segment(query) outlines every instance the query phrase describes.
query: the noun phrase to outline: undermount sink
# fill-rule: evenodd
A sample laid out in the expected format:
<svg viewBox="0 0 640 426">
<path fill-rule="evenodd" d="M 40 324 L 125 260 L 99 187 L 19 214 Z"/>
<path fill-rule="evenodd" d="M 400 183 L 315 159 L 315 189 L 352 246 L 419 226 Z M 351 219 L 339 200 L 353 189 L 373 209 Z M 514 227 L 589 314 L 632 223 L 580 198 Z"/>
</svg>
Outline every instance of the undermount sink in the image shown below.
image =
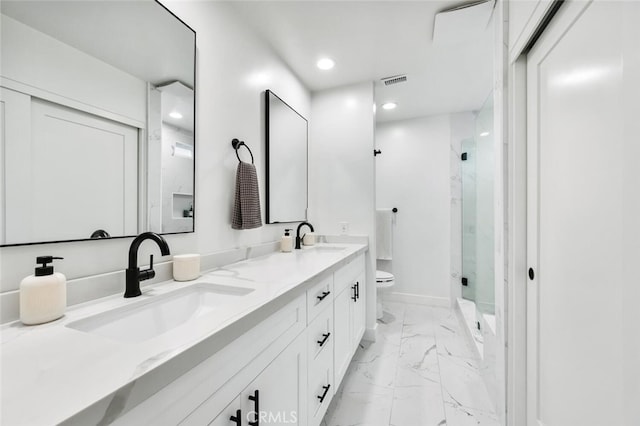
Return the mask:
<svg viewBox="0 0 640 426">
<path fill-rule="evenodd" d="M 244 296 L 255 290 L 251 288 L 234 287 L 209 283 L 199 283 L 192 286 L 171 292 L 164 295 L 155 296 L 131 305 L 115 309 L 70 323 L 66 327 L 81 331 L 105 337 L 122 342 L 133 343 L 141 342 L 160 335 L 187 322 L 238 301 Z"/>
</svg>

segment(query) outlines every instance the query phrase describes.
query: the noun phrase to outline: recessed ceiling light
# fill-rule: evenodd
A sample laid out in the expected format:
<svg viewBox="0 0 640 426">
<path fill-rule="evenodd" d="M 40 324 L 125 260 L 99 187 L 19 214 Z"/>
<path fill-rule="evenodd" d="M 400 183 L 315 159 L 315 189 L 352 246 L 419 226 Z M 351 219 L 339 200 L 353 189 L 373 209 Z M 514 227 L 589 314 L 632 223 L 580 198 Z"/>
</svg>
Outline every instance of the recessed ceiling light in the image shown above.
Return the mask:
<svg viewBox="0 0 640 426">
<path fill-rule="evenodd" d="M 479 136 L 483 137 L 487 136 L 491 133 L 487 132 L 483 132 L 479 134 L 481 135 Z"/>
<path fill-rule="evenodd" d="M 391 110 L 396 108 L 397 106 L 397 104 L 393 102 L 388 102 L 382 105 L 383 110 L 384 109 L 387 110 Z"/>
<path fill-rule="evenodd" d="M 183 117 L 184 116 L 180 113 L 176 111 L 174 111 L 170 113 L 169 116 L 175 119 L 182 119 Z"/>
<path fill-rule="evenodd" d="M 328 58 L 321 58 L 317 63 L 317 67 L 322 70 L 328 70 L 332 69 L 335 65 L 335 63 L 332 59 Z"/>
</svg>

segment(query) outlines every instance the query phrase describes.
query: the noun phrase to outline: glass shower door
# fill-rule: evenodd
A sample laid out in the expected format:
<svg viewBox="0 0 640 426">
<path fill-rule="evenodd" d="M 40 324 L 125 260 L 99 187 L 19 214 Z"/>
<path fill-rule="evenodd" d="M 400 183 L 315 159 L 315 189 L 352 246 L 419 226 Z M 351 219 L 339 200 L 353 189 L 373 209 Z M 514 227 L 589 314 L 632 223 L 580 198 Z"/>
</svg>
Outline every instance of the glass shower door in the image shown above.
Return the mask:
<svg viewBox="0 0 640 426">
<path fill-rule="evenodd" d="M 474 301 L 475 299 L 475 290 L 477 285 L 476 268 L 476 163 L 475 142 L 473 138 L 462 140 L 462 163 L 461 168 L 462 190 L 462 271 L 463 281 L 462 294 L 463 298 Z"/>
<path fill-rule="evenodd" d="M 463 156 L 461 169 L 462 175 L 462 267 L 463 283 L 462 292 L 463 298 L 474 301 L 478 310 L 483 313 L 494 314 L 495 309 L 494 288 L 494 201 L 495 163 L 493 129 L 493 98 L 491 94 L 481 109 L 476 115 L 474 137 L 462 141 Z"/>
</svg>

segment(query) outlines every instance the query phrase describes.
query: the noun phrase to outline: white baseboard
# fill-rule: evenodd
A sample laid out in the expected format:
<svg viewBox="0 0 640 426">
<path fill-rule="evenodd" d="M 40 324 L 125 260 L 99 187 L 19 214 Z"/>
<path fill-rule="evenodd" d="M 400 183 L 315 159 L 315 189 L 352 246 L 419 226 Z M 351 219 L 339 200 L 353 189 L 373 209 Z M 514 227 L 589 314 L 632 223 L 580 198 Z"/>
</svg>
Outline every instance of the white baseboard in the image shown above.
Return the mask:
<svg viewBox="0 0 640 426">
<path fill-rule="evenodd" d="M 376 341 L 378 323 L 376 322 L 374 326 L 371 328 L 366 328 L 363 336 L 363 340 L 374 342 Z"/>
<path fill-rule="evenodd" d="M 446 307 L 448 308 L 452 306 L 450 299 L 446 297 L 438 297 L 405 293 L 393 292 L 389 292 L 383 294 L 383 299 L 388 301 L 406 303 L 430 306 Z"/>
</svg>

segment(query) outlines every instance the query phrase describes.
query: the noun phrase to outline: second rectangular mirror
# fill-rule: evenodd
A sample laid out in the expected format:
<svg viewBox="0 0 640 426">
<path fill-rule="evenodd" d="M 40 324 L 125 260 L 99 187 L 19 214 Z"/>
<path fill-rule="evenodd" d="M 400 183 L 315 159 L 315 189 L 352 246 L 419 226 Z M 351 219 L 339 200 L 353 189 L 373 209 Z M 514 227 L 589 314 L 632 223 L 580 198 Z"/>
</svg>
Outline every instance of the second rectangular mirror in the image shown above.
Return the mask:
<svg viewBox="0 0 640 426">
<path fill-rule="evenodd" d="M 265 94 L 266 126 L 266 151 L 267 155 L 266 168 L 267 197 L 266 204 L 266 223 L 274 223 L 304 221 L 307 217 L 306 213 L 308 196 L 307 189 L 308 165 L 307 120 L 271 91 L 267 90 Z"/>
</svg>

